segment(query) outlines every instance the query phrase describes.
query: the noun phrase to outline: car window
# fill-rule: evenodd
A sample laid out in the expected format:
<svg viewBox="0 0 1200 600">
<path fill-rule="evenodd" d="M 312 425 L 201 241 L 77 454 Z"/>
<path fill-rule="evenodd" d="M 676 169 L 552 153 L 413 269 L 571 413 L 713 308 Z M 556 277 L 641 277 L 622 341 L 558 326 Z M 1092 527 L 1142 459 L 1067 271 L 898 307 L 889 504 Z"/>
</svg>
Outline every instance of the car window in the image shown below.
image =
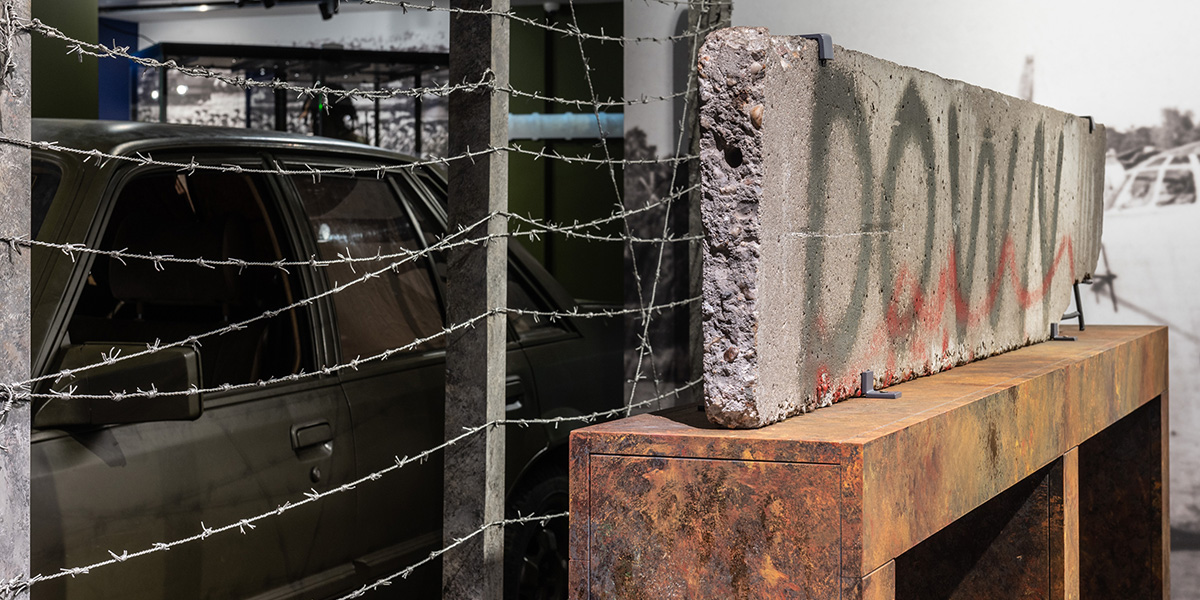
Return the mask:
<svg viewBox="0 0 1200 600">
<path fill-rule="evenodd" d="M 36 239 L 56 193 L 62 178 L 62 171 L 55 165 L 47 161 L 34 158 L 31 163 L 31 236 Z"/>
<path fill-rule="evenodd" d="M 1196 202 L 1196 188 L 1193 174 L 1190 169 L 1168 169 L 1164 173 L 1156 204 L 1163 205 L 1190 204 Z"/>
<path fill-rule="evenodd" d="M 1159 169 L 1145 169 L 1137 172 L 1127 181 L 1116 202 L 1116 208 L 1121 209 L 1144 206 L 1150 202 L 1160 172 Z"/>
<path fill-rule="evenodd" d="M 319 182 L 307 176 L 297 176 L 292 179 L 305 208 L 321 259 L 338 260 L 346 257 L 369 259 L 354 263 L 337 262 L 324 270 L 330 286 L 351 285 L 333 295 L 343 358 L 367 357 L 408 345 L 417 340 L 433 336 L 443 330 L 444 322 L 437 292 L 426 258 L 405 256 L 422 248 L 418 231 L 387 180 L 361 177 L 322 177 Z M 429 350 L 445 348 L 444 335 L 419 343 L 413 350 Z M 379 276 L 363 279 L 364 274 L 380 271 Z"/>
<path fill-rule="evenodd" d="M 281 269 L 265 266 L 222 266 L 168 262 L 100 255 L 95 258 L 68 326 L 69 343 L 109 342 L 134 343 L 172 342 L 226 328 L 226 333 L 201 338 L 198 349 L 203 367 L 202 380 L 205 387 L 252 382 L 298 372 L 313 365 L 310 323 L 306 309 L 292 309 L 233 328 L 235 324 L 293 304 L 303 297 L 296 279 Z M 245 174 L 200 171 L 189 175 L 169 170 L 137 174 L 125 183 L 116 199 L 100 244 L 101 250 L 192 259 L 268 262 L 294 259 L 268 187 L 260 178 Z"/>
<path fill-rule="evenodd" d="M 1169 164 L 1176 165 L 1185 165 L 1189 164 L 1189 159 L 1187 154 L 1184 154 L 1173 157 Z"/>
<path fill-rule="evenodd" d="M 526 311 L 535 311 L 541 313 L 551 312 L 550 306 L 544 302 L 520 273 L 510 264 L 508 275 L 507 303 L 510 308 Z M 552 319 L 545 315 L 540 315 L 521 313 L 509 313 L 508 321 L 513 330 L 521 339 L 537 338 L 546 333 L 566 331 L 567 327 L 563 318 Z"/>
<path fill-rule="evenodd" d="M 507 306 L 526 311 L 551 312 L 551 308 L 511 262 L 508 269 Z M 395 183 L 402 194 L 411 195 L 409 202 L 427 247 L 437 243 L 446 232 L 434 217 L 426 203 L 419 201 L 403 179 L 396 178 Z M 529 314 L 511 313 L 506 318 L 514 333 L 521 338 L 529 338 L 544 332 L 564 331 L 567 327 L 563 320 Z M 416 171 L 418 182 L 425 187 L 426 194 L 437 203 L 444 205 L 445 187 L 437 177 L 427 171 Z M 431 252 L 437 276 L 444 290 L 446 276 L 446 262 L 445 251 Z"/>
</svg>

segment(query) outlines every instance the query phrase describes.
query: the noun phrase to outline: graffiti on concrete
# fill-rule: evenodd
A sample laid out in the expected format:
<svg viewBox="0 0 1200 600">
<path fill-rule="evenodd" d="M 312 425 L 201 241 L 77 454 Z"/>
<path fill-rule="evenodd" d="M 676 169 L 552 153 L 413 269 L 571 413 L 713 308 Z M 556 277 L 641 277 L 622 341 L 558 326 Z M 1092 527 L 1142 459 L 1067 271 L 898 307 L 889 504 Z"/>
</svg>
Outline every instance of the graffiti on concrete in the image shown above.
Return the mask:
<svg viewBox="0 0 1200 600">
<path fill-rule="evenodd" d="M 741 29 L 714 33 L 701 53 L 704 211 L 708 245 L 705 280 L 706 393 L 710 419 L 727 426 L 759 426 L 858 394 L 860 371 L 874 370 L 883 386 L 1042 340 L 1069 302 L 1069 285 L 1092 272 L 1098 250 L 1102 204 L 1104 132 L 1083 119 L 852 52 L 840 51 L 835 61 L 819 61 L 808 40 L 767 37 L 765 30 Z"/>
</svg>

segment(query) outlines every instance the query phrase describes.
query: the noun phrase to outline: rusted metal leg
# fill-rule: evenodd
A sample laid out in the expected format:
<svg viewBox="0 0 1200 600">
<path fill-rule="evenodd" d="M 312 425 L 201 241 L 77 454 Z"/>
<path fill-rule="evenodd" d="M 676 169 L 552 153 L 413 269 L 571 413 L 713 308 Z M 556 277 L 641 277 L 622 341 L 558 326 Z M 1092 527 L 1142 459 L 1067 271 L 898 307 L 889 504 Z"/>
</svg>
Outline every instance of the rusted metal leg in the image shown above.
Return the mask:
<svg viewBox="0 0 1200 600">
<path fill-rule="evenodd" d="M 1078 448 L 1073 448 L 1057 461 L 1052 472 L 1051 489 L 1050 594 L 1052 600 L 1079 600 L 1079 525 Z"/>
</svg>

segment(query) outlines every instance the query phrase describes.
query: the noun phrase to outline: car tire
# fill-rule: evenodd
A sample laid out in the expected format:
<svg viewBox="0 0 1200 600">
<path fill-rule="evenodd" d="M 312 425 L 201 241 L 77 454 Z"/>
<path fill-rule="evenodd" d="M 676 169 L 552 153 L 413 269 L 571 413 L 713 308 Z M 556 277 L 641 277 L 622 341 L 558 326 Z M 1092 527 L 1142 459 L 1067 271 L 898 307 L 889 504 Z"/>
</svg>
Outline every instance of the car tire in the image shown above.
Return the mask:
<svg viewBox="0 0 1200 600">
<path fill-rule="evenodd" d="M 505 534 L 505 563 L 504 584 L 506 600 L 565 600 L 568 586 L 568 519 L 561 517 L 544 521 L 533 521 L 507 526 Z M 515 495 L 509 506 L 509 517 L 556 514 L 568 511 L 569 502 L 569 487 L 567 474 L 559 471 L 550 471 L 540 475 Z"/>
</svg>

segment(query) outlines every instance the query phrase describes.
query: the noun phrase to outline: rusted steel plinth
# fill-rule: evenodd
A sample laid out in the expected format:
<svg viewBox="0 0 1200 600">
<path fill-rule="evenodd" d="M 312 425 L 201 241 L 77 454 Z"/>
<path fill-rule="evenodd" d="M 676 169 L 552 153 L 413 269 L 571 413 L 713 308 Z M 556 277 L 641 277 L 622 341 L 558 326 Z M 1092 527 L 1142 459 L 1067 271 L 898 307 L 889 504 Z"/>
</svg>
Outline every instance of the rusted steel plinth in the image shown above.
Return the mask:
<svg viewBox="0 0 1200 600">
<path fill-rule="evenodd" d="M 1042 343 L 889 388 L 904 394 L 897 400 L 854 399 L 757 430 L 715 429 L 695 407 L 662 415 L 641 415 L 576 431 L 571 436 L 571 597 L 576 600 L 595 598 L 808 598 L 815 599 L 1168 597 L 1167 334 L 1165 327 L 1089 327 L 1076 341 Z"/>
</svg>

